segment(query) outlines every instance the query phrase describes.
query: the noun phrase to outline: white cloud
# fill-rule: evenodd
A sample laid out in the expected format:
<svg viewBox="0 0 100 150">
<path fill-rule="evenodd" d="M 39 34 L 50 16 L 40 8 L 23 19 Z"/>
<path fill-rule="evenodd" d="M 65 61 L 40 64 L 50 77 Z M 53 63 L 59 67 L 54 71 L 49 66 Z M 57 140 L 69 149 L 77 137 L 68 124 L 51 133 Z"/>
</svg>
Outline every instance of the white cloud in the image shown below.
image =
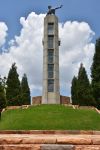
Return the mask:
<svg viewBox="0 0 100 150">
<path fill-rule="evenodd" d="M 70 87 L 71 81 L 74 75 L 78 76 L 77 75 L 78 69 L 81 62 L 83 63 L 89 75 L 90 73 L 90 67 L 91 65 L 94 52 L 94 45 L 95 44 L 91 43 L 91 39 L 93 38 L 94 32 L 93 32 L 88 24 L 89 23 L 84 22 L 80 22 L 74 21 L 73 22 L 69 21 L 67 22 L 65 22 L 63 26 L 63 24 L 60 24 L 60 36 L 61 40 L 60 55 L 60 71 L 61 87 L 61 91 L 64 93 L 70 93 Z"/>
<path fill-rule="evenodd" d="M 4 22 L 0 22 L 0 48 L 5 42 L 7 34 L 7 30 L 8 30 L 7 26 Z"/>
<path fill-rule="evenodd" d="M 7 75 L 8 72 L 10 67 L 13 62 L 17 62 L 16 63 L 18 67 L 18 72 L 20 76 L 21 77 L 23 73 L 26 73 L 28 77 L 30 85 L 33 95 L 39 95 L 43 93 L 41 92 L 42 86 L 42 78 L 43 58 L 43 49 L 42 45 L 43 29 L 43 20 L 45 15 L 43 14 L 38 15 L 33 12 L 29 14 L 27 18 L 21 17 L 20 22 L 22 26 L 21 33 L 20 31 L 20 36 L 15 36 L 15 39 L 14 39 L 9 42 L 10 44 L 9 53 L 3 53 L 0 57 L 1 62 L 0 65 L 0 74 L 3 75 Z M 63 24 L 60 23 L 59 28 L 60 37 L 61 41 L 60 52 L 60 76 L 61 94 L 66 94 L 64 95 L 70 94 L 70 85 L 73 75 L 77 74 L 78 69 L 80 62 L 84 63 L 88 72 L 91 64 L 92 58 L 94 51 L 94 44 L 90 42 L 94 34 L 90 27 L 87 23 L 83 22 L 78 22 L 76 21 L 72 22 L 68 21 Z"/>
</svg>

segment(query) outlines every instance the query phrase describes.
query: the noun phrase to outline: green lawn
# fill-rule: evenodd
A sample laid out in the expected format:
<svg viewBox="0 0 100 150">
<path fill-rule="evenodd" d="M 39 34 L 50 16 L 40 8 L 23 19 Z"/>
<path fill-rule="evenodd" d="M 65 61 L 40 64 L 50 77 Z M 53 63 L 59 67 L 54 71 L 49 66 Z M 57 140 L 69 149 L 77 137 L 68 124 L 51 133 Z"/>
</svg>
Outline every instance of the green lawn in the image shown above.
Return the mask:
<svg viewBox="0 0 100 150">
<path fill-rule="evenodd" d="M 75 110 L 70 107 L 67 107 L 59 105 L 41 105 L 39 106 L 33 106 L 27 109 L 9 110 L 3 112 L 1 121 L 0 122 L 0 130 L 61 130 L 100 130 L 100 113 L 99 115 L 96 111 L 92 110 L 77 109 Z"/>
</svg>

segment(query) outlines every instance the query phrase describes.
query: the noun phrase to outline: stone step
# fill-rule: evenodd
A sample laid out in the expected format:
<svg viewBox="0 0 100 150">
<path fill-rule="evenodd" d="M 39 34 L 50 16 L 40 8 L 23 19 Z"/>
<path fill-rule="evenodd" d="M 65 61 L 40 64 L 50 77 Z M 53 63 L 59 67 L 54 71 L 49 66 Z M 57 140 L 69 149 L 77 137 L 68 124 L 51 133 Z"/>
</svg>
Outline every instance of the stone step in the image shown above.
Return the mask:
<svg viewBox="0 0 100 150">
<path fill-rule="evenodd" d="M 17 144 L 13 145 L 0 145 L 0 150 L 100 150 L 100 145 L 64 145 L 50 144 L 45 144 L 41 145 L 37 144 Z"/>
<path fill-rule="evenodd" d="M 40 150 L 75 150 L 75 146 L 71 145 L 60 145 L 54 144 L 50 145 L 52 144 L 47 145 L 45 144 L 46 145 L 41 145 L 40 148 Z"/>
<path fill-rule="evenodd" d="M 100 145 L 79 145 L 75 146 L 75 149 L 73 150 L 100 150 Z"/>
<path fill-rule="evenodd" d="M 51 134 L 53 135 L 45 134 L 47 135 L 43 134 L 35 135 L 36 134 L 31 135 L 27 134 L 0 134 L 0 145 L 7 144 L 67 144 L 82 145 L 100 145 L 100 135 L 55 135 Z"/>
<path fill-rule="evenodd" d="M 59 134 L 59 131 L 52 133 L 54 132 L 47 133 L 47 131 L 43 132 L 45 131 L 37 132 L 39 131 L 32 131 L 30 135 L 30 131 L 28 135 L 28 131 L 24 132 L 24 134 L 22 130 L 19 134 L 19 131 L 15 132 L 15 131 L 13 132 L 11 131 L 4 133 L 5 131 L 0 133 L 0 150 L 100 150 L 100 132 L 98 131 L 93 132 L 89 131 L 87 135 L 87 132 L 83 131 L 83 135 L 81 131 L 80 134 L 75 134 L 78 132 L 75 132 L 75 131 L 70 134 L 69 134 L 65 132 L 60 132 Z"/>
<path fill-rule="evenodd" d="M 18 144 L 16 145 L 0 145 L 0 150 L 40 150 L 40 145 L 32 145 L 28 144 L 28 145 L 23 144 L 23 145 Z"/>
</svg>

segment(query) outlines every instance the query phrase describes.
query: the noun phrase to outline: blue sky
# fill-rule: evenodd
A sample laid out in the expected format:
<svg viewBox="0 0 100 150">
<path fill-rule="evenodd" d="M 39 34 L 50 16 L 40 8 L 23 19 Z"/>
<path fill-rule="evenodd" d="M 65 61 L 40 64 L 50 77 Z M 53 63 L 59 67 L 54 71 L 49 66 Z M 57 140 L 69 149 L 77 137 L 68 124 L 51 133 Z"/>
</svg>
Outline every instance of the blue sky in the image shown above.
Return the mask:
<svg viewBox="0 0 100 150">
<path fill-rule="evenodd" d="M 47 13 L 48 5 L 52 5 L 54 7 L 60 6 L 61 4 L 63 5 L 62 9 L 56 11 L 56 15 L 58 16 L 60 24 L 61 47 L 60 50 L 60 63 L 61 85 L 61 94 L 66 95 L 70 95 L 70 84 L 73 76 L 77 74 L 79 65 L 82 61 L 86 68 L 89 76 L 90 74 L 90 69 L 94 52 L 94 45 L 95 41 L 100 35 L 100 0 L 39 0 L 0 0 L 0 25 L 2 21 L 4 24 L 0 26 L 0 33 L 3 29 L 4 32 L 1 34 L 2 38 L 0 36 L 0 51 L 4 51 L 2 50 L 5 49 L 10 53 L 0 54 L 1 63 L 0 64 L 0 75 L 7 75 L 12 63 L 17 62 L 18 70 L 21 77 L 24 72 L 28 75 L 30 85 L 32 90 L 31 91 L 32 95 L 41 95 L 42 81 L 42 70 L 43 48 L 41 43 L 43 35 L 42 30 L 43 32 L 43 19 L 44 15 L 39 15 Z M 13 46 L 8 44 L 13 38 Z M 37 67 L 35 63 L 38 59 L 39 64 L 38 62 Z M 31 36 L 33 41 L 29 40 Z M 37 38 L 33 39 L 36 34 Z M 21 19 L 19 18 L 24 17 Z M 17 47 L 16 45 L 17 42 Z"/>
<path fill-rule="evenodd" d="M 100 20 L 99 22 L 100 14 L 100 0 L 39 0 L 41 1 L 37 0 L 0 0 L 0 21 L 5 21 L 9 29 L 8 32 L 8 39 L 10 39 L 14 37 L 14 36 L 19 34 L 21 27 L 20 23 L 19 22 L 20 17 L 24 16 L 27 17 L 27 16 L 30 12 L 34 11 L 38 14 L 41 13 L 45 13 L 47 10 L 47 6 L 50 5 L 54 6 L 55 7 L 60 5 L 61 3 L 63 6 L 63 8 L 57 12 L 57 14 L 59 17 L 60 22 L 63 22 L 67 20 L 71 20 L 84 21 L 88 22 L 92 29 L 96 34 L 95 38 L 98 38 L 96 37 L 100 36 Z"/>
</svg>

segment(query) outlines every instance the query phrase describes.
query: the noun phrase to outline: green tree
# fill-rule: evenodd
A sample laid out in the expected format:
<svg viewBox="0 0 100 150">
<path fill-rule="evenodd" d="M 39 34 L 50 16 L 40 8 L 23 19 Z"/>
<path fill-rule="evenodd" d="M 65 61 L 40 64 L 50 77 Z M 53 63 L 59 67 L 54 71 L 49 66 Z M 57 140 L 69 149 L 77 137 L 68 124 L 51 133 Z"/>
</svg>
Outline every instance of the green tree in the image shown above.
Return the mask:
<svg viewBox="0 0 100 150">
<path fill-rule="evenodd" d="M 21 85 L 21 96 L 22 104 L 25 105 L 29 105 L 30 103 L 30 91 L 27 78 L 26 74 L 24 74 L 22 78 Z"/>
<path fill-rule="evenodd" d="M 78 99 L 77 94 L 77 87 L 78 89 L 77 85 L 78 87 L 78 82 L 77 77 L 74 76 L 72 80 L 71 93 L 72 104 L 74 105 L 78 105 L 78 100 L 77 97 Z"/>
<path fill-rule="evenodd" d="M 97 106 L 100 110 L 100 38 L 96 40 L 95 49 L 95 53 L 93 59 L 93 61 L 91 69 L 91 75 L 92 81 L 93 95 L 97 103 Z"/>
<path fill-rule="evenodd" d="M 12 106 L 13 106 L 16 105 L 14 106 L 21 105 L 21 97 L 20 99 L 21 90 L 20 85 L 19 76 L 17 72 L 17 68 L 15 63 L 13 63 L 11 68 L 8 74 L 7 83 L 6 95 L 7 101 L 7 105 Z"/>
<path fill-rule="evenodd" d="M 3 84 L 2 81 L 3 81 L 1 77 L 0 80 L 0 118 L 1 120 L 1 115 L 2 109 L 6 107 L 6 97 L 4 88 L 2 84 Z"/>
<path fill-rule="evenodd" d="M 91 86 L 89 82 L 89 80 L 85 69 L 83 65 L 84 64 L 81 64 L 79 69 L 78 78 L 78 86 L 77 91 L 78 101 L 79 105 L 86 106 L 95 106 L 96 104 L 96 103 L 92 95 L 92 91 Z"/>
</svg>

